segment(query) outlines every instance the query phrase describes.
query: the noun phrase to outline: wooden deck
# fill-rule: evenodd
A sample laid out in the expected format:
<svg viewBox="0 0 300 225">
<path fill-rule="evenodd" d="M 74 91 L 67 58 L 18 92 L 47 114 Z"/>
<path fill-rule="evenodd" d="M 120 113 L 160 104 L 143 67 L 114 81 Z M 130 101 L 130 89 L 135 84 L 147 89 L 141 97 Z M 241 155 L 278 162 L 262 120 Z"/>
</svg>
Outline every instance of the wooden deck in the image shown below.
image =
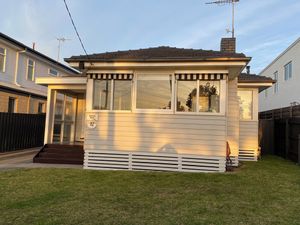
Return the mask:
<svg viewBox="0 0 300 225">
<path fill-rule="evenodd" d="M 77 145 L 55 144 L 46 144 L 40 151 L 33 159 L 34 164 L 35 163 L 40 163 L 61 164 L 70 164 L 83 165 L 84 153 L 83 146 L 81 145 Z"/>
</svg>

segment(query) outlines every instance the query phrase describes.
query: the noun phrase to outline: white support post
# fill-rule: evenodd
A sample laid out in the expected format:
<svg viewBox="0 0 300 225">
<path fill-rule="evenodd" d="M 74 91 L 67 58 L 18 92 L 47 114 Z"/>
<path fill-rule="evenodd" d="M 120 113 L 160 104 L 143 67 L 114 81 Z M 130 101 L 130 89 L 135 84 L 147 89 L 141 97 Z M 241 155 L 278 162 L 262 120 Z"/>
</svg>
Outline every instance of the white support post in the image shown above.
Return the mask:
<svg viewBox="0 0 300 225">
<path fill-rule="evenodd" d="M 86 109 L 87 111 L 91 111 L 93 107 L 93 88 L 94 84 L 93 86 L 94 80 L 92 79 L 88 79 L 87 83 L 86 96 Z"/>
<path fill-rule="evenodd" d="M 63 143 L 64 131 L 65 119 L 66 103 L 67 99 L 67 95 L 65 94 L 64 94 L 63 104 L 62 111 L 62 119 L 61 119 L 62 121 L 61 126 L 60 139 L 60 143 Z"/>
<path fill-rule="evenodd" d="M 51 89 L 50 85 L 48 88 L 47 101 L 46 115 L 45 128 L 44 140 L 44 144 L 52 143 L 53 130 L 55 110 L 56 92 L 55 90 Z"/>
<path fill-rule="evenodd" d="M 76 129 L 77 115 L 78 101 L 78 97 L 74 98 L 73 96 L 72 99 L 72 114 L 73 112 L 72 118 L 71 133 L 70 138 L 70 142 L 73 143 L 75 142 Z"/>
</svg>

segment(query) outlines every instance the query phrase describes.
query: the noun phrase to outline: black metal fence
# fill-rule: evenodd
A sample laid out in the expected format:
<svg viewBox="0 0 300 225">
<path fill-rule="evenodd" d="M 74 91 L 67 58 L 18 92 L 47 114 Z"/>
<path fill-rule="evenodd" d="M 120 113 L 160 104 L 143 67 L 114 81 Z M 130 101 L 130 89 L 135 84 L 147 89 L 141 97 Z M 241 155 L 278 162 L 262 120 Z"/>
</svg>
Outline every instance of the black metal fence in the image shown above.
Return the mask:
<svg viewBox="0 0 300 225">
<path fill-rule="evenodd" d="M 8 113 L 0 113 L 0 152 L 4 152 L 35 147 L 42 146 L 43 144 L 44 138 L 45 118 L 45 114 L 30 114 Z"/>
<path fill-rule="evenodd" d="M 292 160 L 292 161 L 300 163 L 300 106 L 293 106 L 284 108 L 272 110 L 265 112 L 260 113 L 259 132 L 259 136 L 262 153 L 273 154 Z"/>
</svg>

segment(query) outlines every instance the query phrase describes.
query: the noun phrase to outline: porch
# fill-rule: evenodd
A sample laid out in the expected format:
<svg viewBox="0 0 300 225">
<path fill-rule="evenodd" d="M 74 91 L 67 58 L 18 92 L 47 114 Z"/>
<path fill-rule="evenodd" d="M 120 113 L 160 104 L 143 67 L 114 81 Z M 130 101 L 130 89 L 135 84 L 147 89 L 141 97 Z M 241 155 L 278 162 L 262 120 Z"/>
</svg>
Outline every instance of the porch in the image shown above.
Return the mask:
<svg viewBox="0 0 300 225">
<path fill-rule="evenodd" d="M 37 78 L 37 83 L 47 85 L 48 87 L 47 105 L 44 141 L 44 146 L 34 158 L 33 161 L 37 163 L 73 164 L 83 165 L 84 150 L 83 152 L 84 134 L 85 108 L 86 94 L 86 78 L 82 77 L 61 77 L 59 78 Z"/>
</svg>

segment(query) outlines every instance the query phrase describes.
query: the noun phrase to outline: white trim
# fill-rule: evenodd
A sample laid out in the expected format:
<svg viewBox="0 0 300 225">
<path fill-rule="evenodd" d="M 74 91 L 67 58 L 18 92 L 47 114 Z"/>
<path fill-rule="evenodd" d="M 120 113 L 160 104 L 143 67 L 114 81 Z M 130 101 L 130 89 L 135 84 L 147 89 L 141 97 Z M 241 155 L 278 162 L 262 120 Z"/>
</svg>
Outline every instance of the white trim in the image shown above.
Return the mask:
<svg viewBox="0 0 300 225">
<path fill-rule="evenodd" d="M 238 87 L 242 87 L 240 88 L 247 87 L 270 87 L 274 84 L 271 82 L 269 83 L 238 83 Z"/>
<path fill-rule="evenodd" d="M 27 60 L 26 75 L 26 80 L 33 81 L 35 80 L 35 60 L 31 59 L 33 58 L 28 58 Z M 29 61 L 32 61 L 33 62 L 32 69 L 32 77 L 30 80 L 28 76 L 29 65 Z"/>
<path fill-rule="evenodd" d="M 7 49 L 3 47 L 1 47 L 0 48 L 2 48 L 4 51 L 3 55 L 1 52 L 0 54 L 4 56 L 3 65 L 2 71 L 1 69 L 0 72 L 5 73 L 6 69 L 6 63 L 7 53 Z"/>
<path fill-rule="evenodd" d="M 227 74 L 230 72 L 227 70 L 175 70 L 174 73 L 177 74 Z"/>
<path fill-rule="evenodd" d="M 37 77 L 35 81 L 36 84 L 45 85 L 62 84 L 62 85 L 75 84 L 87 84 L 87 80 L 89 80 L 85 77 Z"/>
<path fill-rule="evenodd" d="M 158 68 L 161 67 L 165 68 L 176 67 L 191 67 L 214 66 L 212 67 L 221 66 L 244 66 L 248 63 L 246 62 L 236 60 L 238 61 L 216 61 L 208 62 L 210 61 L 200 62 L 93 62 L 93 65 L 90 64 L 90 62 L 84 62 L 84 64 L 85 68 L 94 69 L 92 68 L 103 67 L 111 67 L 115 68 L 122 67 L 120 68 L 129 67 L 141 68 L 144 67 L 154 67 Z M 70 66 L 78 66 L 79 64 L 78 62 L 74 63 L 70 62 Z"/>
</svg>

